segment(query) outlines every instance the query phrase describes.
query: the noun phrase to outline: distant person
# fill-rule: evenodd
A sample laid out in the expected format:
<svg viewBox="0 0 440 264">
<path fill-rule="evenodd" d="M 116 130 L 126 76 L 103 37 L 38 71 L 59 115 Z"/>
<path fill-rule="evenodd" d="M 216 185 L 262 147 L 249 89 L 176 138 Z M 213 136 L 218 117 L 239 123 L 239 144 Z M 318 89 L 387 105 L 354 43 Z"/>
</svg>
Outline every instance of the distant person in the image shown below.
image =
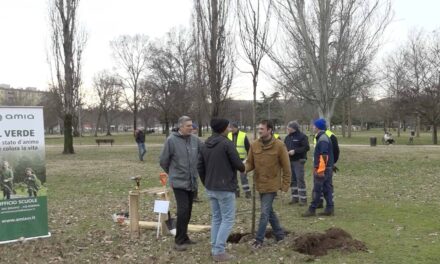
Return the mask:
<svg viewBox="0 0 440 264">
<path fill-rule="evenodd" d="M 188 245 L 196 243 L 188 238 L 188 226 L 191 216 L 194 196 L 197 189 L 197 182 L 198 174 L 197 169 L 198 157 L 202 143 L 198 137 L 192 134 L 192 119 L 187 116 L 183 116 L 178 119 L 178 124 L 179 130 L 176 132 L 172 132 L 165 142 L 160 157 L 160 165 L 169 176 L 169 181 L 170 185 L 173 190 L 177 207 L 177 215 L 176 232 L 174 249 L 177 251 L 185 251 Z"/>
<path fill-rule="evenodd" d="M 135 132 L 135 139 L 138 146 L 139 156 L 139 160 L 142 161 L 144 160 L 144 155 L 146 154 L 145 139 L 145 133 L 140 129 L 136 129 Z"/>
<path fill-rule="evenodd" d="M 333 191 L 332 177 L 334 161 L 332 145 L 330 138 L 326 134 L 326 120 L 321 118 L 314 121 L 314 130 L 316 133 L 316 141 L 314 153 L 314 162 L 313 171 L 314 181 L 313 194 L 312 196 L 313 200 L 307 211 L 301 216 L 306 217 L 315 216 L 320 200 L 321 195 L 323 192 L 326 203 L 326 209 L 319 215 L 330 216 L 334 214 Z"/>
<path fill-rule="evenodd" d="M 37 193 L 40 188 L 41 184 L 39 180 L 31 168 L 26 168 L 25 173 L 25 177 L 24 181 L 27 187 L 29 197 L 37 197 Z"/>
<path fill-rule="evenodd" d="M 265 236 L 267 225 L 270 222 L 276 241 L 280 241 L 284 239 L 285 234 L 273 209 L 273 202 L 279 190 L 286 192 L 289 190 L 291 179 L 291 171 L 288 152 L 283 142 L 274 138 L 273 133 L 274 126 L 269 120 L 262 120 L 258 127 L 258 131 L 260 138 L 256 140 L 251 144 L 246 163 L 246 172 L 254 171 L 256 188 L 260 194 L 261 208 L 261 213 L 255 241 L 252 244 L 252 248 L 256 250 L 262 247 Z"/>
<path fill-rule="evenodd" d="M 198 170 L 201 180 L 204 185 L 211 204 L 211 213 L 212 217 L 211 230 L 211 251 L 213 260 L 221 262 L 228 261 L 235 257 L 226 253 L 225 249 L 228 236 L 234 224 L 236 207 L 236 200 L 235 191 L 238 186 L 237 175 L 236 171 L 245 172 L 245 167 L 234 144 L 226 137 L 228 134 L 228 120 L 215 118 L 210 122 L 213 133 L 206 141 L 201 150 L 198 166 Z"/>
<path fill-rule="evenodd" d="M 12 192 L 13 194 L 13 180 L 14 178 L 13 171 L 10 167 L 8 161 L 4 161 L 2 166 L 2 170 L 0 180 L 0 184 L 1 188 L 3 191 L 3 199 L 7 199 L 8 201 L 11 197 Z"/>
<path fill-rule="evenodd" d="M 393 144 L 395 143 L 395 139 L 394 141 L 392 134 L 389 132 L 385 132 L 384 137 L 383 135 L 383 139 L 384 143 L 388 145 L 389 144 Z"/>
<path fill-rule="evenodd" d="M 246 159 L 248 152 L 250 148 L 250 144 L 245 132 L 239 130 L 238 125 L 235 121 L 230 124 L 230 131 L 228 134 L 228 139 L 232 141 L 238 152 L 239 156 L 242 161 Z M 246 198 L 251 198 L 251 192 L 249 184 L 248 179 L 244 171 L 240 173 L 240 179 L 242 187 L 244 193 Z M 240 190 L 237 184 L 236 196 L 240 198 Z"/>
<path fill-rule="evenodd" d="M 287 126 L 287 135 L 284 141 L 289 155 L 290 162 L 292 175 L 291 184 L 291 192 L 292 196 L 290 204 L 295 204 L 299 203 L 300 206 L 304 206 L 307 205 L 307 194 L 306 185 L 304 177 L 304 167 L 307 160 L 307 153 L 310 149 L 308 138 L 305 134 L 301 132 L 299 126 L 298 122 L 294 121 L 290 121 Z"/>
</svg>

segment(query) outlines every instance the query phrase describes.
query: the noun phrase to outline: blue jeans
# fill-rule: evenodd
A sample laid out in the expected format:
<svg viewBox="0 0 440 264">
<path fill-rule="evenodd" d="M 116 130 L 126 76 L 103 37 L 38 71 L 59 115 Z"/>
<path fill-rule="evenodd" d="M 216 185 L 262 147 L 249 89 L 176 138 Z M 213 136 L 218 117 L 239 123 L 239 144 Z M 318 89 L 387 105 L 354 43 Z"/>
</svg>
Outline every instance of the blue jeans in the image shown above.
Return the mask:
<svg viewBox="0 0 440 264">
<path fill-rule="evenodd" d="M 309 208 L 310 212 L 314 212 L 318 206 L 320 202 L 321 194 L 323 194 L 324 198 L 326 201 L 326 206 L 325 211 L 332 211 L 334 207 L 333 200 L 333 189 L 332 178 L 333 170 L 331 167 L 327 167 L 324 174 L 324 177 L 319 177 L 318 175 L 314 175 L 314 183 L 313 192 L 312 196 L 313 200 Z"/>
<path fill-rule="evenodd" d="M 280 225 L 279 221 L 272 207 L 274 198 L 278 194 L 275 192 L 271 193 L 260 193 L 261 207 L 261 212 L 259 224 L 257 232 L 256 239 L 258 242 L 262 243 L 264 239 L 268 222 L 271 224 L 276 241 L 284 239 L 284 232 Z"/>
<path fill-rule="evenodd" d="M 139 157 L 140 161 L 143 161 L 143 158 L 146 152 L 146 150 L 145 143 L 137 143 L 138 145 Z"/>
<path fill-rule="evenodd" d="M 206 190 L 208 196 L 210 200 L 211 206 L 212 219 L 211 224 L 211 250 L 213 255 L 217 255 L 225 252 L 225 248 L 227 239 L 232 228 L 234 224 L 236 207 L 235 194 L 234 192 L 220 191 L 216 191 Z"/>
</svg>

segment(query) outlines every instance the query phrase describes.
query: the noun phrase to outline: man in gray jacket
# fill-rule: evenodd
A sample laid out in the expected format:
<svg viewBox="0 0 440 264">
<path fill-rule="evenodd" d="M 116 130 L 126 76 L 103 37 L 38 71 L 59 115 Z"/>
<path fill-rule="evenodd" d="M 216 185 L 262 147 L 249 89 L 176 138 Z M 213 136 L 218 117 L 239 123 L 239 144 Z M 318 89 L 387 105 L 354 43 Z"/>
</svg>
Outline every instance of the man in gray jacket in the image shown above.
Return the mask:
<svg viewBox="0 0 440 264">
<path fill-rule="evenodd" d="M 178 251 L 183 251 L 187 249 L 187 245 L 196 243 L 189 239 L 187 234 L 188 226 L 191 217 L 192 207 L 195 192 L 197 189 L 197 180 L 198 174 L 197 169 L 198 157 L 202 143 L 198 137 L 192 134 L 192 121 L 190 117 L 186 116 L 181 116 L 178 121 L 179 130 L 173 133 L 167 138 L 160 156 L 160 165 L 169 176 L 170 187 L 173 189 L 177 207 L 177 217 L 175 243 L 175 249 Z"/>
</svg>

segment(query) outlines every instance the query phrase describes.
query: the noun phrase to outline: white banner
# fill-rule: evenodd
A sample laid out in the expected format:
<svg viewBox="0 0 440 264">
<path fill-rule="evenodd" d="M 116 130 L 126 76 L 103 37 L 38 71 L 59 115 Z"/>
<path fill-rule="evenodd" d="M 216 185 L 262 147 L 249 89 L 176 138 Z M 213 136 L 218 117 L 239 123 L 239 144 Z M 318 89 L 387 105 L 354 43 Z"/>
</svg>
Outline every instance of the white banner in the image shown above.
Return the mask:
<svg viewBox="0 0 440 264">
<path fill-rule="evenodd" d="M 41 107 L 0 107 L 0 186 L 1 190 L 0 197 L 0 243 L 5 243 L 25 239 L 49 236 L 47 218 L 47 189 L 45 186 L 46 179 L 43 110 Z"/>
</svg>

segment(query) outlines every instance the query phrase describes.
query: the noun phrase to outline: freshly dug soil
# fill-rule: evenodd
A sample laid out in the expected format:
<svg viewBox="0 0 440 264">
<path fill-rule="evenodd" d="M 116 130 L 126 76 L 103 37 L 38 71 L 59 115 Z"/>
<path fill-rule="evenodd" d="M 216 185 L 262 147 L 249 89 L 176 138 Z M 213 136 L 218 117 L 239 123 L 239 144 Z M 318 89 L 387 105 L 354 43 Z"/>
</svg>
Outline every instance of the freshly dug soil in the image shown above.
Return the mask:
<svg viewBox="0 0 440 264">
<path fill-rule="evenodd" d="M 328 250 L 335 249 L 348 252 L 361 251 L 367 251 L 366 245 L 362 242 L 353 238 L 349 233 L 339 228 L 330 228 L 324 233 L 307 233 L 295 238 L 293 246 L 295 251 L 305 254 L 317 256 L 322 256 L 327 254 Z"/>
</svg>

